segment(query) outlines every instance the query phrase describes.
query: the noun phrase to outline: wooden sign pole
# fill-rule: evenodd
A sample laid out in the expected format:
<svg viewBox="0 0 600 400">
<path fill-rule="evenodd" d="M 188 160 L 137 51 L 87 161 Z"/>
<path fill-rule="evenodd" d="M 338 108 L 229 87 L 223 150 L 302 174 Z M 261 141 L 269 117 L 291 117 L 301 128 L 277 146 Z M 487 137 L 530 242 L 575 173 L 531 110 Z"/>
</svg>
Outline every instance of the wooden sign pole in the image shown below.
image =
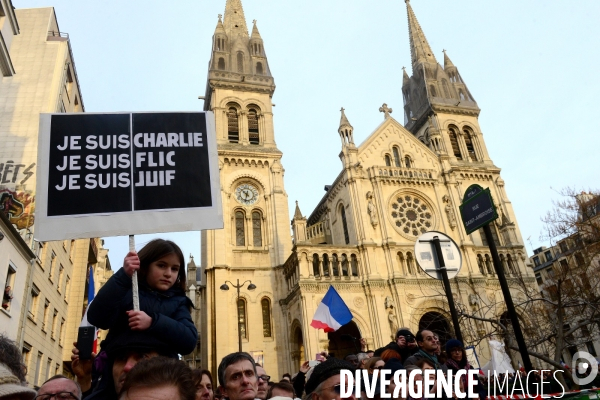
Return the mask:
<svg viewBox="0 0 600 400">
<path fill-rule="evenodd" d="M 132 281 L 132 285 L 133 303 L 134 311 L 140 311 L 139 300 L 139 292 L 138 285 L 137 270 L 133 272 Z M 134 235 L 129 235 L 129 252 L 135 252 L 135 240 Z"/>
</svg>

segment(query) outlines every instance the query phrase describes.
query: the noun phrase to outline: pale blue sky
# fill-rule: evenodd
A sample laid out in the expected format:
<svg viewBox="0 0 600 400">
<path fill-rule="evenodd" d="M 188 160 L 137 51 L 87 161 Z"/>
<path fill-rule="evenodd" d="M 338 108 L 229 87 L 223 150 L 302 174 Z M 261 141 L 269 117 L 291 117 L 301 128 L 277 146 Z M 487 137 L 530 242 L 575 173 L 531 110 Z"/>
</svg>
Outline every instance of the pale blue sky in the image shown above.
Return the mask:
<svg viewBox="0 0 600 400">
<path fill-rule="evenodd" d="M 600 88 L 597 72 L 599 63 L 600 0 L 514 0 L 413 0 L 411 4 L 439 61 L 443 62 L 442 49 L 446 49 L 482 110 L 480 123 L 492 161 L 500 168 L 528 250 L 544 244 L 538 240 L 542 229 L 540 218 L 551 206 L 551 200 L 559 198 L 555 190 L 571 185 L 579 189 L 598 188 L 598 133 L 596 103 Z M 402 122 L 402 65 L 411 71 L 405 1 L 339 0 L 242 0 L 248 25 L 256 18 L 277 88 L 274 97 L 276 142 L 284 154 L 285 182 L 291 214 L 296 199 L 307 216 L 323 195 L 323 186 L 332 182 L 340 171 L 339 109 L 344 106 L 359 144 L 383 121 L 378 109 L 385 102 L 396 111 L 392 115 Z M 204 104 L 197 97 L 204 94 L 212 36 L 219 13 L 223 13 L 225 0 L 173 0 L 168 2 L 152 0 L 12 0 L 16 8 L 55 6 L 61 31 L 70 33 L 76 66 L 87 111 L 180 111 L 201 110 Z M 199 232 L 173 235 L 186 254 L 194 254 L 198 261 L 200 252 Z M 118 266 L 127 249 L 127 238 L 107 239 L 113 266 Z M 145 234 L 137 243 L 149 240 Z"/>
</svg>

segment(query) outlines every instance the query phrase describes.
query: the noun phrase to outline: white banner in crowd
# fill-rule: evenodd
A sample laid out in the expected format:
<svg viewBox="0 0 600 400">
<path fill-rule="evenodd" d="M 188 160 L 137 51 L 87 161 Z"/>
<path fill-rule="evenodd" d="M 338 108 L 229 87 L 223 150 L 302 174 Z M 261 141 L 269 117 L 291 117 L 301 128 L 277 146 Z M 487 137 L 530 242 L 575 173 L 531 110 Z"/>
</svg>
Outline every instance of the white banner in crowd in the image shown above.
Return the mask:
<svg viewBox="0 0 600 400">
<path fill-rule="evenodd" d="M 110 113 L 42 114 L 40 122 L 35 230 L 34 234 L 37 240 L 61 240 L 79 238 L 212 229 L 218 229 L 223 227 L 214 116 L 212 112 L 158 112 L 154 113 Z"/>
</svg>

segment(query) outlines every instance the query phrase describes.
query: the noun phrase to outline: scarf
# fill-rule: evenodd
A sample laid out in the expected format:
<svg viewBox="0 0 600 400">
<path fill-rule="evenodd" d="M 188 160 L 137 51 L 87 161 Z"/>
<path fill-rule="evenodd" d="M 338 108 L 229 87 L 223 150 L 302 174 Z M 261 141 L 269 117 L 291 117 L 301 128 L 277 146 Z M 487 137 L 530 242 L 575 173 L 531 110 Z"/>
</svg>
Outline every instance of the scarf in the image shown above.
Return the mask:
<svg viewBox="0 0 600 400">
<path fill-rule="evenodd" d="M 436 355 L 432 355 L 420 349 L 418 352 L 418 353 L 431 362 L 436 370 L 440 368 L 441 366 L 438 360 Z"/>
<path fill-rule="evenodd" d="M 471 368 L 472 369 L 467 359 L 464 367 L 460 367 L 456 361 L 451 358 L 449 358 L 446 362 L 446 363 L 450 368 L 456 372 L 457 372 L 461 369 L 464 369 L 468 372 Z M 466 388 L 467 386 L 467 376 L 469 375 L 465 375 L 461 377 L 461 379 L 463 383 L 463 387 Z"/>
</svg>

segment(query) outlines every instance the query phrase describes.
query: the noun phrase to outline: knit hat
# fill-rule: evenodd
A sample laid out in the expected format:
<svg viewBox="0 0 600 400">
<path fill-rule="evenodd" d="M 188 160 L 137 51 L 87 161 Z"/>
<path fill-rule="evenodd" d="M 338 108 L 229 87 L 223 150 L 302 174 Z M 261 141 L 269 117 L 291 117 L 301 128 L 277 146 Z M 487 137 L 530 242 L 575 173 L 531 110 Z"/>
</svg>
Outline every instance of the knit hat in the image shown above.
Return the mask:
<svg viewBox="0 0 600 400">
<path fill-rule="evenodd" d="M 340 374 L 340 370 L 349 370 L 354 374 L 355 368 L 353 365 L 346 361 L 335 358 L 330 358 L 315 367 L 306 384 L 305 391 L 307 395 L 312 393 L 317 387 L 320 384 L 332 376 Z"/>
<path fill-rule="evenodd" d="M 22 384 L 19 380 L 10 370 L 5 364 L 0 363 L 0 398 L 7 396 L 11 396 L 18 399 L 23 400 L 30 400 L 34 398 L 37 392 L 27 387 Z"/>
<path fill-rule="evenodd" d="M 449 353 L 451 349 L 458 347 L 462 349 L 464 347 L 462 342 L 456 339 L 450 339 L 446 344 L 445 348 L 447 353 Z"/>
<path fill-rule="evenodd" d="M 405 329 L 399 329 L 396 334 L 396 338 L 398 338 L 400 336 L 405 336 L 405 337 L 410 335 L 411 336 L 415 336 L 409 331 L 411 330 Z"/>
</svg>

